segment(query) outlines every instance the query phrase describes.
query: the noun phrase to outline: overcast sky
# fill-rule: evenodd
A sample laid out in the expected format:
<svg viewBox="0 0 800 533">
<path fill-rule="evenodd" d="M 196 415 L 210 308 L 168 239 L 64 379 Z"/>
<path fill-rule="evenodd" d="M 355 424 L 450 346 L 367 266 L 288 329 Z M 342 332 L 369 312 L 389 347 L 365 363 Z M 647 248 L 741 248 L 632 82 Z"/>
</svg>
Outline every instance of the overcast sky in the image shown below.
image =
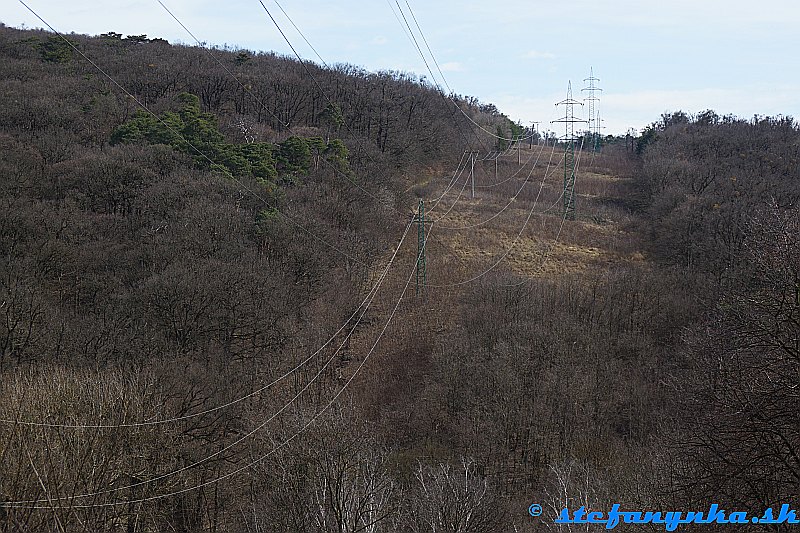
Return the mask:
<svg viewBox="0 0 800 533">
<path fill-rule="evenodd" d="M 456 1 L 408 0 L 451 89 L 495 104 L 502 112 L 524 124 L 540 121 L 539 129 L 558 129 L 549 122 L 563 115 L 553 105 L 565 97 L 569 80 L 578 101 L 586 96 L 584 80 L 592 68 L 601 88 L 599 108 L 607 133 L 623 133 L 629 128 L 641 129 L 667 111 L 683 110 L 692 114 L 707 109 L 748 118 L 755 114 L 800 116 L 800 3 L 796 0 L 662 0 L 483 1 L 467 0 Z M 370 70 L 404 70 L 431 77 L 400 22 L 396 0 L 277 0 L 327 63 L 352 63 Z M 118 0 L 112 3 L 95 0 L 25 0 L 58 31 L 92 34 L 114 31 L 125 34 L 144 34 L 186 44 L 195 42 L 154 0 Z M 292 54 L 257 0 L 162 0 L 202 42 Z M 10 26 L 43 27 L 17 0 L 4 0 L 0 20 Z M 317 59 L 272 0 L 263 0 L 303 58 Z M 406 0 L 399 3 L 407 11 Z"/>
</svg>

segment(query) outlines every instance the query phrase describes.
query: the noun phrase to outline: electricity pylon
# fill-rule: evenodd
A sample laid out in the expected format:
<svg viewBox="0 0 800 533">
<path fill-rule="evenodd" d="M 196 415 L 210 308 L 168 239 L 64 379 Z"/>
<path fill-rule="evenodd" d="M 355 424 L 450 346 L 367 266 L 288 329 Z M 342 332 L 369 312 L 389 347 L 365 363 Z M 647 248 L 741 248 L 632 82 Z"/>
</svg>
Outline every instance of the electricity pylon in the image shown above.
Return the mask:
<svg viewBox="0 0 800 533">
<path fill-rule="evenodd" d="M 573 99 L 572 94 L 571 82 L 569 82 L 566 99 L 554 105 L 559 106 L 564 105 L 566 110 L 564 118 L 550 122 L 553 123 L 565 123 L 565 134 L 562 139 L 565 145 L 564 158 L 564 189 L 563 193 L 564 219 L 575 220 L 576 216 L 575 193 L 575 141 L 574 124 L 588 122 L 581 119 L 576 119 L 574 115 L 574 106 L 584 104 Z"/>
<path fill-rule="evenodd" d="M 533 121 L 531 122 L 532 126 L 529 139 L 529 147 L 532 148 L 532 144 L 534 136 L 537 131 L 537 127 L 540 122 L 538 121 Z M 537 138 L 537 145 L 539 144 L 539 140 Z"/>
<path fill-rule="evenodd" d="M 600 131 L 599 114 L 599 109 L 596 112 L 597 104 L 600 100 L 595 93 L 603 90 L 596 86 L 594 82 L 600 82 L 599 78 L 593 77 L 593 69 L 590 67 L 590 77 L 585 79 L 584 82 L 588 82 L 588 86 L 581 90 L 586 91 L 588 95 L 584 100 L 588 105 L 588 127 L 589 133 L 592 139 L 592 147 L 593 151 L 597 151 L 599 147 L 599 135 Z"/>
</svg>

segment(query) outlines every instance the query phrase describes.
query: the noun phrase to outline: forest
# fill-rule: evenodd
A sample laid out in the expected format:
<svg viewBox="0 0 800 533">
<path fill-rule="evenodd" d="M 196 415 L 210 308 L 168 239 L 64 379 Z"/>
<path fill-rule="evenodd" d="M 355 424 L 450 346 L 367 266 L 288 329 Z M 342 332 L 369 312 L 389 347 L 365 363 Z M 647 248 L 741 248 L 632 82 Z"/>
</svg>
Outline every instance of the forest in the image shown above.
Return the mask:
<svg viewBox="0 0 800 533">
<path fill-rule="evenodd" d="M 411 222 L 418 202 L 464 160 L 464 150 L 506 150 L 487 131 L 519 138 L 524 133 L 491 104 L 444 92 L 410 73 L 368 71 L 349 65 L 322 66 L 268 53 L 182 46 L 141 35 L 64 36 L 1 26 L 0 39 L 0 531 L 467 532 L 569 531 L 528 515 L 528 505 L 538 501 L 551 516 L 564 507 L 704 510 L 712 503 L 751 513 L 800 502 L 800 128 L 793 118 L 666 113 L 634 139 L 608 137 L 584 170 L 615 179 L 581 200 L 582 218 L 565 226 L 564 241 L 588 246 L 596 233 L 613 226 L 618 233 L 608 239 L 616 260 L 590 268 L 527 276 L 505 269 L 471 283 L 414 296 L 405 277 L 416 261 Z M 431 255 L 430 268 L 454 280 L 466 266 Z M 558 212 L 537 215 L 542 231 L 556 231 Z M 748 531 L 790 531 L 785 524 L 745 526 Z M 432 232 L 430 246 L 452 246 Z"/>
</svg>

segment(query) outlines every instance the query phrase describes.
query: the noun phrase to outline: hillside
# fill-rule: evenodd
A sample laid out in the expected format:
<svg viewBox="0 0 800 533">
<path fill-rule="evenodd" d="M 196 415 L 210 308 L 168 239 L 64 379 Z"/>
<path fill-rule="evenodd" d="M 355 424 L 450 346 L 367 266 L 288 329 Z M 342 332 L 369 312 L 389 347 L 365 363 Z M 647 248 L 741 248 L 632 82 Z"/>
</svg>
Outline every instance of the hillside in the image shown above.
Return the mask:
<svg viewBox="0 0 800 533">
<path fill-rule="evenodd" d="M 600 152 L 578 151 L 577 221 L 562 217 L 562 146 L 521 142 L 498 154 L 495 139 L 467 121 L 450 100 L 422 80 L 397 72 L 370 73 L 345 64 L 328 68 L 249 50 L 204 50 L 133 35 L 67 36 L 104 74 L 53 34 L 1 27 L 0 40 L 0 531 L 465 531 L 546 531 L 554 524 L 529 516 L 528 505 L 540 502 L 548 517 L 568 507 L 704 510 L 712 503 L 752 512 L 798 500 L 799 473 L 800 249 L 798 221 L 800 130 L 791 118 L 665 115 L 636 139 L 607 138 Z M 452 96 L 464 112 L 489 131 L 511 129 L 508 120 L 489 104 Z M 425 238 L 426 278 L 417 295 L 417 242 Z M 423 237 L 411 220 L 420 199 L 425 201 L 428 223 Z M 473 199 L 467 150 L 479 150 Z"/>
</svg>

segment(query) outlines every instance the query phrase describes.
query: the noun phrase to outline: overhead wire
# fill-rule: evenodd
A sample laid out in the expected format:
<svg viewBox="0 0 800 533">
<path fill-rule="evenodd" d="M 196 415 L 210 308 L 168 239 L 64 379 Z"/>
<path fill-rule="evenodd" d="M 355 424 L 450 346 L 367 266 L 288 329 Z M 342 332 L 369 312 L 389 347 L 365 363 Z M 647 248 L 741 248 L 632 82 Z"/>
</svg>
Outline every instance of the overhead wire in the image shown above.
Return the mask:
<svg viewBox="0 0 800 533">
<path fill-rule="evenodd" d="M 494 185 L 484 186 L 482 188 L 492 187 L 506 182 L 517 176 L 533 158 L 535 154 L 531 153 L 524 165 L 520 165 L 519 169 L 510 176 Z M 448 185 L 437 199 L 434 208 L 438 206 L 438 202 L 450 191 L 452 187 L 457 181 L 454 174 L 454 178 Z M 458 196 L 445 215 L 449 213 L 455 206 L 458 201 L 461 197 L 465 189 L 467 183 L 466 181 L 459 192 Z M 430 215 L 433 209 L 429 209 L 426 214 Z M 502 154 L 498 152 L 493 152 L 499 157 Z M 482 161 L 487 159 L 485 158 L 481 159 L 477 159 L 474 161 Z M 480 185 L 475 185 L 475 189 L 481 187 Z M 436 220 L 443 220 L 443 216 Z M 444 227 L 443 229 L 454 229 L 452 228 Z M 466 163 L 465 166 L 461 173 L 466 169 Z M 540 156 L 544 148 L 540 150 Z M 463 154 L 466 156 L 467 151 Z M 462 162 L 463 160 L 463 155 L 462 156 Z M 538 162 L 538 155 L 537 160 Z"/>
<path fill-rule="evenodd" d="M 464 183 L 457 197 L 453 203 L 447 211 L 442 215 L 435 219 L 437 223 L 447 218 L 449 214 L 455 206 L 461 197 L 467 185 L 468 181 L 465 179 Z M 533 153 L 530 158 L 527 160 L 525 165 L 520 167 L 520 170 L 524 168 L 527 164 L 533 157 Z M 454 229 L 451 227 L 438 225 L 444 229 Z M 513 196 L 509 202 L 509 203 L 513 201 Z M 517 173 L 520 171 L 518 169 Z M 523 186 L 524 188 L 524 181 Z"/>
<path fill-rule="evenodd" d="M 438 197 L 428 201 L 434 204 L 427 209 L 427 214 L 434 210 L 444 197 L 451 189 L 466 169 L 466 161 L 463 159 L 468 152 L 464 152 L 452 177 L 443 191 Z"/>
<path fill-rule="evenodd" d="M 386 0 L 386 1 L 390 8 L 393 14 L 403 30 L 404 33 L 413 47 L 414 42 L 408 30 L 404 25 L 391 2 L 391 0 Z"/>
<path fill-rule="evenodd" d="M 73 429 L 132 428 L 136 427 L 153 426 L 178 422 L 205 415 L 227 408 L 268 389 L 300 369 L 315 357 L 342 332 L 358 312 L 360 306 L 350 317 L 321 347 L 300 363 L 273 381 L 244 396 L 217 406 L 194 413 L 165 419 L 117 424 L 91 423 L 73 424 L 39 422 L 24 420 L 16 420 L 4 418 L 0 419 L 0 423 L 52 428 Z M 173 133 L 181 138 L 200 155 L 213 164 L 212 160 L 183 137 L 183 135 L 161 119 L 93 61 L 25 3 L 23 0 L 18 1 L 51 30 L 67 42 L 85 59 L 115 85 L 145 110 L 158 120 Z M 266 204 L 274 207 L 265 199 L 250 189 L 236 177 L 232 178 L 249 192 Z M 353 260 L 363 265 L 364 263 L 353 258 L 317 237 L 317 238 Z M 296 226 L 304 230 L 312 236 L 317 236 L 296 222 Z M 274 209 L 289 220 L 294 221 L 287 215 L 276 208 Z M 188 31 L 189 31 L 174 15 L 172 16 Z M 169 12 L 164 4 L 158 0 L 161 5 Z M 370 297 L 369 293 L 362 304 Z"/>
<path fill-rule="evenodd" d="M 552 205 L 545 209 L 539 212 L 539 214 L 544 214 L 552 210 L 556 206 L 560 204 L 564 194 L 563 187 L 560 193 L 556 200 Z M 582 152 L 583 154 L 583 141 L 582 141 L 578 151 L 578 155 L 576 160 L 575 173 L 577 174 L 579 168 L 581 157 Z"/>
<path fill-rule="evenodd" d="M 347 320 L 315 351 L 275 379 L 245 395 L 213 407 L 189 414 L 156 420 L 113 424 L 99 423 L 89 423 L 75 424 L 39 422 L 15 419 L 0 418 L 0 423 L 13 424 L 24 426 L 65 429 L 114 429 L 148 427 L 177 423 L 221 411 L 244 401 L 268 390 L 304 367 L 333 342 L 359 313 L 365 305 L 368 306 L 372 296 L 382 282 L 383 276 L 381 276 Z M 405 237 L 405 233 L 396 248 L 400 247 Z"/>
<path fill-rule="evenodd" d="M 459 227 L 438 225 L 439 228 L 454 230 L 478 227 L 492 220 L 504 212 L 511 204 L 521 192 L 525 185 L 532 175 L 532 174 L 544 149 L 543 145 L 536 156 L 536 160 L 533 166 L 517 192 L 513 196 L 509 198 L 509 202 L 498 212 L 483 221 L 477 223 Z M 524 165 L 520 165 L 519 169 L 510 176 L 497 184 L 506 182 L 515 177 L 533 160 L 535 153 L 531 152 Z M 444 215 L 437 218 L 436 220 L 441 221 L 449 214 L 460 198 L 466 186 L 466 180 L 459 193 L 458 197 L 450 208 Z M 547 173 L 552 160 L 553 154 L 555 150 L 555 144 L 554 144 L 545 173 Z M 449 186 L 445 191 L 449 190 Z"/>
<path fill-rule="evenodd" d="M 546 263 L 559 240 L 567 217 L 567 211 L 564 209 L 555 239 L 550 245 L 547 251 L 543 254 L 543 258 L 540 267 L 543 267 Z M 462 285 L 469 282 L 474 281 L 487 274 L 499 264 L 515 245 L 525 226 L 520 232 L 515 240 L 503 256 L 494 264 L 488 269 L 479 275 L 468 280 L 455 285 Z M 500 284 L 504 287 L 518 287 L 530 281 L 531 277 L 525 277 L 523 280 L 515 284 Z M 578 170 L 578 165 L 581 157 L 583 146 L 583 139 L 579 149 L 575 172 L 576 174 Z M 449 287 L 454 285 L 428 285 L 432 287 Z M 532 209 L 528 216 L 528 220 L 535 209 L 536 200 Z M 555 205 L 556 205 L 563 196 L 564 190 L 562 191 Z M 540 187 L 540 194 L 543 187 Z M 538 214 L 543 214 L 546 210 Z M 542 186 L 545 183 L 543 179 Z"/>
<path fill-rule="evenodd" d="M 258 1 L 283 38 L 294 54 L 298 61 L 319 91 L 322 96 L 327 100 L 330 105 L 335 107 L 337 105 L 328 95 L 321 85 L 314 76 L 309 68 L 307 63 L 298 52 L 272 14 L 262 0 Z M 369 154 L 359 142 L 359 147 L 370 161 L 375 162 L 373 158 Z M 346 122 L 343 123 L 348 132 L 352 134 Z M 289 20 L 294 25 L 293 21 Z"/>
<path fill-rule="evenodd" d="M 464 116 L 470 122 L 492 137 L 498 139 L 508 141 L 513 141 L 517 139 L 512 137 L 510 138 L 498 135 L 484 128 L 470 117 L 451 96 L 446 96 L 455 104 L 458 109 Z M 424 36 L 424 34 L 408 1 L 406 0 L 406 4 L 419 32 L 427 46 L 427 40 Z M 438 69 L 438 63 L 430 47 L 428 45 L 428 50 L 433 60 L 436 64 Z M 449 90 L 449 85 L 441 69 L 439 69 L 440 74 L 445 84 Z M 417 44 L 417 47 L 427 67 L 428 65 L 427 61 L 418 45 Z M 398 0 L 395 0 L 402 14 L 403 12 L 399 4 Z M 433 78 L 433 73 L 429 66 L 428 69 Z M 403 17 L 405 20 L 405 16 L 403 13 Z M 408 24 L 407 19 L 405 24 Z"/>
<path fill-rule="evenodd" d="M 265 111 L 275 116 L 260 99 L 242 84 L 240 80 L 217 58 L 212 54 L 186 25 L 164 4 L 162 0 L 156 0 L 167 13 L 197 42 L 197 44 L 216 60 L 235 81 L 247 91 Z M 325 158 L 319 158 L 323 163 L 334 171 L 334 173 L 342 177 L 370 197 L 386 207 L 402 215 L 407 214 L 398 209 L 362 186 L 351 178 L 351 177 Z M 290 22 L 327 68 L 327 64 L 287 14 L 276 0 L 275 2 Z M 302 65 L 309 74 L 316 85 L 330 103 L 333 105 L 332 101 L 324 92 L 322 88 L 304 64 Z M 298 54 L 298 58 L 302 64 L 303 61 Z M 286 122 L 284 126 L 288 127 L 290 123 Z"/>
<path fill-rule="evenodd" d="M 567 218 L 567 212 L 565 208 L 562 214 L 558 230 L 555 237 L 543 255 L 541 264 L 539 266 L 541 269 L 546 264 L 559 241 L 563 228 Z M 523 278 L 520 282 L 513 284 L 502 284 L 501 286 L 510 288 L 519 287 L 529 282 L 532 278 L 528 276 Z M 580 146 L 576 163 L 575 172 L 577 175 L 578 167 L 583 148 L 583 139 Z M 554 205 L 557 205 L 563 197 L 565 192 L 563 188 L 560 194 Z M 539 214 L 545 213 L 554 206 L 550 207 Z"/>
<path fill-rule="evenodd" d="M 187 488 L 168 494 L 159 495 L 151 497 L 139 499 L 140 500 L 126 500 L 123 502 L 116 502 L 104 504 L 80 505 L 75 507 L 90 507 L 128 504 L 135 503 L 139 503 L 152 500 L 159 499 L 187 492 L 190 490 L 194 490 L 223 480 L 247 469 L 262 461 L 286 445 L 293 440 L 300 434 L 306 430 L 312 424 L 328 409 L 333 405 L 333 404 L 347 388 L 362 368 L 374 351 L 395 315 L 400 303 L 402 300 L 410 284 L 414 271 L 412 270 L 411 274 L 408 279 L 404 288 L 398 300 L 387 321 L 369 352 L 361 362 L 354 373 L 341 389 L 334 396 L 328 404 L 320 411 L 314 415 L 311 420 L 282 444 L 276 448 L 275 448 L 269 453 L 260 457 L 254 461 L 234 471 L 219 477 L 213 480 L 208 481 L 196 486 Z M 402 238 L 401 239 L 400 243 L 392 256 L 392 258 L 387 265 L 387 268 L 384 272 L 379 281 L 367 305 L 362 312 L 356 325 L 358 324 L 371 303 L 377 293 L 377 288 L 379 288 L 385 278 L 386 275 L 393 262 L 395 257 L 407 235 L 411 224 L 408 224 Z M 158 119 L 158 117 L 154 114 L 144 105 L 140 102 L 136 98 L 104 71 L 96 64 L 78 49 L 73 45 L 71 45 L 77 52 L 96 68 L 110 80 L 118 87 L 129 96 L 135 100 L 141 107 Z M 165 477 L 159 477 L 147 481 L 125 487 L 118 487 L 102 493 L 87 494 L 83 495 L 72 496 L 69 498 L 80 498 L 98 495 L 134 487 L 138 486 L 145 483 L 151 483 L 159 480 Z M 253 434 L 253 431 L 235 443 L 212 455 L 207 457 L 199 462 L 184 468 L 168 475 L 174 475 L 177 473 L 181 472 L 198 465 L 218 455 L 232 446 L 240 442 L 245 438 Z M 59 35 L 64 40 L 69 43 L 69 42 L 63 35 L 58 32 L 44 20 L 26 4 L 21 0 L 19 0 L 22 5 L 26 7 L 30 11 L 46 25 L 53 31 Z M 34 503 L 39 500 L 30 500 L 32 501 L 10 502 L 4 502 L 0 505 L 13 507 L 17 505 L 14 504 L 29 503 Z M 192 148 L 199 154 L 210 162 L 213 163 L 211 159 L 198 149 L 186 141 Z M 248 188 L 240 181 L 234 178 L 240 185 L 253 194 L 257 197 L 261 199 L 269 205 L 269 203 Z M 519 239 L 520 236 L 524 230 L 529 220 L 532 213 L 531 212 L 526 220 L 515 241 Z M 351 257 L 344 252 L 334 247 L 328 243 L 325 243 L 331 247 L 353 260 L 362 264 L 365 264 Z M 262 1 L 261 3 L 265 10 L 281 32 L 283 35 L 283 32 L 277 24 L 272 16 L 266 8 Z M 269 419 L 267 420 L 272 420 L 278 414 L 288 408 L 291 403 L 285 406 Z M 311 235 L 316 237 L 316 238 L 320 239 L 308 230 L 301 226 L 295 222 L 296 225 Z M 330 358 L 317 375 L 317 378 L 323 370 L 330 364 L 331 359 Z M 313 378 L 301 391 L 301 393 L 306 390 L 310 384 L 314 382 Z M 208 410 L 203 413 L 199 413 L 190 416 L 200 416 L 200 414 L 205 414 L 214 411 L 212 410 Z M 84 427 L 115 427 L 113 426 L 107 426 L 100 425 L 96 426 L 81 426 Z M 513 247 L 513 243 L 511 247 L 498 262 L 502 260 L 510 251 Z M 282 212 L 278 211 L 280 213 L 288 219 L 293 222 L 294 221 Z M 352 331 L 348 334 L 347 338 L 349 338 L 355 328 L 355 325 Z M 341 344 L 338 350 L 334 353 L 334 358 L 341 348 Z M 298 60 L 299 58 L 302 65 L 304 63 L 298 54 Z M 313 79 L 313 76 L 308 70 L 306 66 L 306 70 Z M 543 187 L 544 181 L 547 177 L 547 172 L 542 182 Z M 169 128 L 169 126 L 161 120 L 162 124 Z M 473 280 L 482 275 L 480 275 L 467 281 L 468 282 Z M 144 423 L 138 425 L 152 425 L 149 423 Z M 161 5 L 166 9 L 166 8 L 160 0 L 158 0 Z M 67 497 L 59 498 L 60 500 L 67 499 Z M 314 80 L 317 86 L 321 88 L 318 83 Z M 216 410 L 220 409 L 224 407 L 220 407 L 213 409 Z M 467 282 L 464 282 L 453 285 L 459 285 Z M 292 46 L 293 50 L 297 56 L 297 53 Z M 16 423 L 20 423 L 20 421 L 13 421 Z M 262 424 L 259 428 L 264 426 L 266 424 Z M 279 6 L 283 12 L 283 8 L 279 5 Z M 534 201 L 534 208 L 536 204 L 536 201 Z M 256 392 L 249 395 L 258 394 Z M 118 427 L 127 427 L 125 426 L 115 426 Z M 174 134 L 175 133 L 179 133 L 172 130 Z M 343 326 L 339 331 L 340 331 L 345 327 Z M 240 399 L 236 401 L 240 401 L 245 398 Z M 541 194 L 541 186 L 539 192 Z M 178 421 L 177 417 L 174 421 Z M 35 507 L 38 508 L 44 508 L 42 507 Z M 233 405 L 231 403 L 227 405 Z M 182 416 L 180 419 L 184 419 Z M 410 11 L 410 6 L 408 6 Z M 170 11 L 167 9 L 168 13 Z M 298 28 L 295 26 L 296 30 Z M 426 240 L 428 238 L 426 235 Z M 228 72 L 232 75 L 232 73 Z M 580 158 L 580 151 L 579 156 Z M 537 199 L 538 201 L 538 194 Z"/>
<path fill-rule="evenodd" d="M 465 177 L 464 183 L 452 205 L 448 208 L 444 215 L 443 215 L 438 219 L 445 218 L 449 214 L 458 202 L 462 196 L 467 184 L 468 184 L 469 180 Z M 431 211 L 427 211 L 426 215 L 430 215 Z"/>
<path fill-rule="evenodd" d="M 532 176 L 543 150 L 542 149 L 537 157 L 530 171 L 516 192 L 502 208 L 491 216 L 479 222 L 462 226 L 443 226 L 441 223 L 437 226 L 441 229 L 452 230 L 458 230 L 473 229 L 482 226 L 498 217 L 510 206 L 514 203 Z M 555 150 L 555 147 L 550 155 L 550 159 L 545 170 L 546 174 L 548 170 Z M 441 221 L 443 217 L 439 217 L 436 221 Z"/>
<path fill-rule="evenodd" d="M 273 0 L 274 2 L 279 8 L 284 15 L 289 21 L 298 33 L 315 54 L 325 67 L 328 67 L 328 65 L 315 48 L 309 41 L 280 4 L 277 0 Z"/>
<path fill-rule="evenodd" d="M 290 122 L 285 122 L 273 112 L 235 75 L 231 71 L 222 61 L 207 48 L 203 44 L 173 13 L 161 0 L 156 0 L 167 13 L 194 39 L 199 47 L 206 51 L 206 53 L 235 80 L 241 88 L 245 91 L 260 104 L 262 108 L 282 125 L 287 128 L 290 126 Z"/>
<path fill-rule="evenodd" d="M 314 77 L 303 61 L 303 60 L 282 29 L 262 0 L 258 0 L 262 7 L 278 30 L 285 41 L 289 46 L 306 71 L 309 76 L 322 94 L 331 105 L 335 105 L 331 99 Z M 305 41 L 314 51 L 320 60 L 327 65 L 324 60 L 287 13 L 276 0 L 274 0 L 275 2 L 292 25 L 298 32 Z M 352 183 L 375 199 L 380 202 L 381 200 L 365 189 L 361 187 L 350 179 L 351 183 Z M 342 173 L 331 164 L 326 161 L 324 161 L 338 173 L 344 175 L 349 181 L 349 177 Z M 408 35 L 414 43 L 416 42 L 412 32 Z M 457 131 L 463 135 L 463 133 L 456 122 Z M 391 206 L 389 207 L 402 214 L 406 214 Z M 477 136 L 476 136 L 479 142 L 483 142 Z M 469 144 L 465 136 L 464 135 L 464 140 Z M 402 18 L 405 18 L 404 13 Z M 436 83 L 435 77 L 434 82 Z M 400 7 L 398 3 L 398 8 Z"/>
<path fill-rule="evenodd" d="M 350 377 L 325 406 L 313 415 L 309 421 L 280 444 L 246 464 L 227 473 L 210 480 L 177 490 L 162 494 L 146 497 L 108 502 L 87 504 L 70 504 L 70 508 L 98 508 L 137 504 L 172 497 L 202 488 L 217 483 L 241 473 L 253 467 L 262 462 L 279 451 L 302 434 L 322 416 L 340 397 L 358 375 L 374 352 L 394 317 L 407 291 L 416 270 L 416 262 L 411 270 L 404 287 L 388 318 L 371 348 Z M 11 508 L 49 509 L 53 507 L 38 504 L 39 500 L 27 500 L 25 501 L 8 501 L 0 502 L 0 507 Z M 422 245 L 427 244 L 427 235 Z M 411 225 L 410 223 L 406 229 L 406 234 Z"/>
<path fill-rule="evenodd" d="M 259 2 L 290 48 L 297 58 L 303 65 L 307 73 L 310 77 L 321 93 L 331 105 L 335 105 L 307 67 L 304 61 L 269 10 L 264 3 L 263 0 L 259 0 Z M 319 55 L 302 32 L 293 21 L 286 11 L 278 4 L 277 0 L 273 0 L 278 6 L 290 22 L 295 28 L 301 36 L 312 48 L 323 63 L 325 62 Z"/>
<path fill-rule="evenodd" d="M 370 293 L 368 302 L 363 308 L 356 322 L 334 352 L 317 372 L 289 401 L 254 428 L 229 444 L 210 454 L 188 465 L 146 480 L 101 491 L 53 498 L 57 500 L 71 500 L 95 497 L 120 491 L 132 489 L 166 479 L 199 466 L 233 448 L 264 428 L 272 421 L 294 404 L 319 378 L 334 360 L 341 350 L 345 346 L 367 312 L 387 275 L 413 223 L 408 223 L 399 244 L 392 255 L 381 276 L 378 283 Z M 10 501 L 0 502 L 0 507 L 15 507 L 27 504 L 35 503 L 39 500 Z M 73 507 L 84 507 L 79 505 Z"/>
<path fill-rule="evenodd" d="M 500 256 L 494 263 L 482 272 L 467 279 L 457 282 L 441 284 L 435 284 L 429 283 L 428 286 L 434 288 L 449 288 L 464 285 L 475 281 L 481 278 L 496 268 L 508 255 L 515 247 L 522 235 L 535 211 L 535 208 L 544 186 L 546 180 L 550 173 L 545 172 L 544 176 L 540 185 L 539 190 L 531 208 L 520 230 L 508 248 Z"/>
<path fill-rule="evenodd" d="M 157 120 L 172 133 L 178 136 L 186 142 L 188 146 L 212 165 L 216 163 L 204 153 L 188 141 L 185 137 L 152 111 L 143 103 L 108 74 L 72 42 L 59 32 L 22 0 L 18 0 L 22 5 L 89 63 L 142 108 Z M 272 208 L 284 218 L 292 224 L 328 247 L 336 251 L 350 260 L 363 266 L 368 266 L 367 264 L 335 246 L 313 233 L 258 193 L 254 191 L 235 176 L 231 176 L 232 179 L 253 196 Z"/>
<path fill-rule="evenodd" d="M 94 496 L 106 493 L 133 488 L 141 485 L 155 482 L 162 479 L 166 478 L 195 467 L 203 463 L 220 454 L 241 442 L 263 427 L 267 423 L 272 420 L 287 408 L 313 383 L 330 363 L 350 336 L 354 330 L 356 326 L 353 326 L 353 328 L 346 338 L 334 354 L 312 380 L 287 404 L 275 413 L 255 429 L 234 442 L 213 454 L 199 461 L 187 466 L 169 473 L 161 475 L 151 479 L 124 487 L 117 487 L 108 491 L 97 493 L 78 495 L 73 495 L 69 497 L 70 499 Z M 84 54 L 76 48 L 76 50 L 96 68 L 101 71 L 104 75 L 122 90 L 141 105 L 145 110 L 149 112 L 158 119 L 158 117 L 150 111 L 147 107 L 142 104 L 131 94 L 102 69 Z M 377 289 L 385 276 L 385 272 L 384 275 L 376 286 L 376 290 L 372 294 L 372 296 L 367 305 L 362 312 L 356 325 L 358 324 L 374 298 L 375 294 L 377 294 Z M 51 26 L 28 6 L 20 0 L 23 5 L 56 33 L 55 29 Z M 219 406 L 211 410 L 206 410 L 205 413 L 215 411 L 243 400 L 245 398 L 241 398 L 234 402 L 230 402 L 224 406 Z M 213 163 L 204 153 L 186 141 L 190 146 L 202 156 L 209 160 L 209 162 Z M 404 240 L 411 225 L 406 226 L 406 230 L 401 241 Z M 4 506 L 13 506 L 15 502 L 4 502 Z M 184 137 L 178 132 L 173 131 L 166 123 L 166 127 L 178 135 L 182 138 Z M 136 425 L 152 425 L 153 421 L 150 421 L 145 423 Z M 203 413 L 197 413 L 190 415 L 190 417 L 199 416 Z M 392 261 L 400 247 L 399 245 L 392 257 Z M 94 424 L 94 426 L 109 426 L 104 424 Z M 35 501 L 27 501 L 25 502 L 16 502 L 19 503 L 32 503 Z M 387 267 L 386 273 L 391 265 L 391 260 Z M 93 425 L 85 424 L 82 427 L 92 426 Z M 166 10 L 166 7 L 159 1 L 159 2 Z M 174 417 L 184 419 L 188 417 Z M 248 397 L 257 393 L 251 393 Z M 62 424 L 61 427 L 69 426 Z M 59 34 L 64 40 L 63 35 Z M 67 497 L 58 499 L 67 499 Z M 70 426 L 75 427 L 77 425 L 72 425 Z M 52 427 L 52 424 L 47 424 Z M 37 424 L 40 425 L 46 425 L 44 424 Z"/>
<path fill-rule="evenodd" d="M 439 84 L 418 42 L 401 6 L 397 0 L 394 0 L 396 4 L 405 24 L 409 31 L 413 44 L 422 58 L 425 65 L 435 85 L 444 101 L 450 100 L 459 111 L 463 112 L 457 102 L 447 95 L 443 89 Z M 485 144 L 475 131 L 470 128 L 469 130 L 473 135 L 481 146 L 488 152 Z M 464 138 L 468 146 L 469 144 L 466 137 L 456 121 L 456 125 L 458 130 Z"/>
<path fill-rule="evenodd" d="M 521 173 L 525 166 L 526 165 L 520 165 L 520 167 L 513 173 L 507 177 L 502 180 L 489 184 L 479 185 L 481 184 L 476 184 L 474 187 L 484 189 L 493 188 L 508 182 L 516 177 Z M 533 158 L 533 154 L 531 154 L 526 162 L 526 164 Z M 542 149 L 543 152 L 543 146 Z"/>
</svg>

